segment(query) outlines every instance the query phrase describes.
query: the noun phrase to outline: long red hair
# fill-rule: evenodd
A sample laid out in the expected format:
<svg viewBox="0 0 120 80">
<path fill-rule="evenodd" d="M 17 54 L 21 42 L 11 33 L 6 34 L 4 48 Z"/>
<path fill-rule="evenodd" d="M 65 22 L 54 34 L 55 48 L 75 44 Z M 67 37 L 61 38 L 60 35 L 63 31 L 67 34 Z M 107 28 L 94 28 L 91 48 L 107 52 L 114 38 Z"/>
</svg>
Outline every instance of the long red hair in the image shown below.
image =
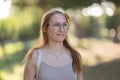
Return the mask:
<svg viewBox="0 0 120 80">
<path fill-rule="evenodd" d="M 26 53 L 25 61 L 29 59 L 31 59 L 32 55 L 34 50 L 39 49 L 43 47 L 48 43 L 48 39 L 47 35 L 45 31 L 47 30 L 49 24 L 48 24 L 50 20 L 51 17 L 55 14 L 60 14 L 64 15 L 68 23 L 70 24 L 70 18 L 67 13 L 66 13 L 61 9 L 53 9 L 49 11 L 44 14 L 41 21 L 41 26 L 40 24 L 41 28 L 40 31 L 40 35 L 38 39 L 38 43 L 37 41 L 36 46 L 29 50 L 27 54 Z M 63 42 L 63 45 L 70 50 L 71 54 L 73 60 L 72 65 L 74 72 L 76 72 L 80 73 L 82 68 L 81 67 L 81 57 L 78 51 L 77 51 L 71 46 L 69 42 L 68 37 L 66 37 Z"/>
</svg>

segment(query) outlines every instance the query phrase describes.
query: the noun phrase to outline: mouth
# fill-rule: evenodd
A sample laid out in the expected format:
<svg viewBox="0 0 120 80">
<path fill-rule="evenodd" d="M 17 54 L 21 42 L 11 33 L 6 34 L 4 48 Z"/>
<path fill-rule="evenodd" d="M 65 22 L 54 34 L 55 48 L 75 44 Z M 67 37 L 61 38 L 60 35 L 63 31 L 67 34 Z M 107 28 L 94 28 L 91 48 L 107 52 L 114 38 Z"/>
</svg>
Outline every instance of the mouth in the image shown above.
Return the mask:
<svg viewBox="0 0 120 80">
<path fill-rule="evenodd" d="M 66 34 L 55 34 L 58 36 L 64 36 Z"/>
</svg>

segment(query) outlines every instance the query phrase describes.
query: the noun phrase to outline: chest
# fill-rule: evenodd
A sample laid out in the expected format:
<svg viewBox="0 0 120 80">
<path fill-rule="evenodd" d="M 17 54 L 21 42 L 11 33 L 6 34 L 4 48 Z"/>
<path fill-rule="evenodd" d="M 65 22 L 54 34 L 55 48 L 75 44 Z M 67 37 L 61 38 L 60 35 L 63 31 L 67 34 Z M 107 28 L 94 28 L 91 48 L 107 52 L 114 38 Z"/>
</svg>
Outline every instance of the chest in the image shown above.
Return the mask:
<svg viewBox="0 0 120 80">
<path fill-rule="evenodd" d="M 70 64 L 69 62 L 67 65 L 60 67 L 55 67 L 47 64 L 42 61 L 41 63 L 41 67 L 40 67 L 38 79 L 41 80 L 77 80 L 77 74 L 73 71 L 72 66 L 71 62 Z"/>
<path fill-rule="evenodd" d="M 73 61 L 72 60 L 72 59 L 70 55 L 63 53 L 65 54 L 61 54 L 57 56 L 54 55 L 49 53 L 45 53 L 41 56 L 43 57 L 41 58 L 43 62 L 44 62 L 52 66 L 54 66 L 59 67 L 64 66 Z"/>
</svg>

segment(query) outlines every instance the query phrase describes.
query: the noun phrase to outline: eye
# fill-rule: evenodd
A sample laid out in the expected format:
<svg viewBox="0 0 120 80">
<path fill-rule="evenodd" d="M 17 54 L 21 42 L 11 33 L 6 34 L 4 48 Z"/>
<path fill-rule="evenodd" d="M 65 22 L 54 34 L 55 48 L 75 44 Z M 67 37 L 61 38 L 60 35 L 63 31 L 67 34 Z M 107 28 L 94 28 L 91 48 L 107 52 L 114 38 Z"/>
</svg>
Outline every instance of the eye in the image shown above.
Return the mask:
<svg viewBox="0 0 120 80">
<path fill-rule="evenodd" d="M 61 25 L 57 23 L 53 25 L 55 26 L 53 27 L 59 27 Z"/>
<path fill-rule="evenodd" d="M 63 26 L 67 27 L 69 25 L 66 23 L 64 23 Z"/>
</svg>

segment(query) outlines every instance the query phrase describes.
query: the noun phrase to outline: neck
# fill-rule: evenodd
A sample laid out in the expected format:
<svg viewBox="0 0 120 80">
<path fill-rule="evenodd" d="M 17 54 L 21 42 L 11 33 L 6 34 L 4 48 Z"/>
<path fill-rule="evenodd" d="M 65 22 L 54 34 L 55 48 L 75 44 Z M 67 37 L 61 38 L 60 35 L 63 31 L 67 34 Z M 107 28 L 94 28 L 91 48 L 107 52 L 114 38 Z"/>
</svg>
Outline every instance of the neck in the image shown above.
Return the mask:
<svg viewBox="0 0 120 80">
<path fill-rule="evenodd" d="M 46 45 L 46 49 L 51 52 L 57 54 L 58 54 L 62 51 L 64 46 L 63 47 L 63 42 L 58 42 L 54 43 L 56 42 L 52 43 L 54 42 L 50 42 Z"/>
</svg>

